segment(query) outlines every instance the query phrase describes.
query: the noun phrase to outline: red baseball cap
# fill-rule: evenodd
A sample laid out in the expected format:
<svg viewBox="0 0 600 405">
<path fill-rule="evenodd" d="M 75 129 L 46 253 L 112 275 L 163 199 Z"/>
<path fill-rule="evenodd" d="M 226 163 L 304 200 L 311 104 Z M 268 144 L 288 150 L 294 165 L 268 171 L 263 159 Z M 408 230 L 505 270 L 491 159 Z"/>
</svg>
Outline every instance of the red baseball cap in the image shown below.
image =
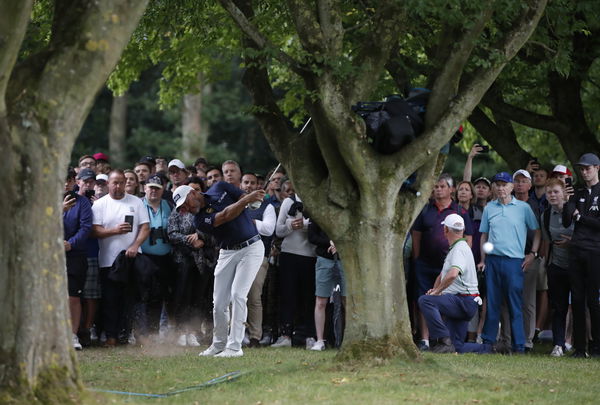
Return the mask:
<svg viewBox="0 0 600 405">
<path fill-rule="evenodd" d="M 109 156 L 105 154 L 100 152 L 93 155 L 94 159 L 99 160 L 103 160 L 107 162 L 109 162 Z"/>
</svg>

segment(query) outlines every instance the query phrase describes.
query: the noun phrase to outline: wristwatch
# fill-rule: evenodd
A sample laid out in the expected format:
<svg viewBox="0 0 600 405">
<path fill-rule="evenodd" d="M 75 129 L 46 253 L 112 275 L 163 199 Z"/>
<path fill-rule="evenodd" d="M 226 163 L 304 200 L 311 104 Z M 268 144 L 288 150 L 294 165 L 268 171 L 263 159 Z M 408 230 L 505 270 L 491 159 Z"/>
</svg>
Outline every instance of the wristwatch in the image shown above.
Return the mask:
<svg viewBox="0 0 600 405">
<path fill-rule="evenodd" d="M 536 251 L 530 251 L 530 253 L 534 255 L 535 258 L 539 257 L 538 256 L 538 252 Z"/>
</svg>

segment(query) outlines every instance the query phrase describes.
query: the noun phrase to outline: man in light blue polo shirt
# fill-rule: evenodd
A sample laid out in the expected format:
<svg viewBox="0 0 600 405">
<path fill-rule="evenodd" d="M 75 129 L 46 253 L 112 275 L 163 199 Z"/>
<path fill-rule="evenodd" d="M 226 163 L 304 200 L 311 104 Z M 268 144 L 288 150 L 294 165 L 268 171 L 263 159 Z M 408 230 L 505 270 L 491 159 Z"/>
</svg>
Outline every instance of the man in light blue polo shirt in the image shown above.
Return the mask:
<svg viewBox="0 0 600 405">
<path fill-rule="evenodd" d="M 167 232 L 169 217 L 172 210 L 171 203 L 163 198 L 164 186 L 162 179 L 155 175 L 147 179 L 144 187 L 145 195 L 143 202 L 148 214 L 150 230 L 149 236 L 141 246 L 142 251 L 154 264 L 158 270 L 153 279 L 153 287 L 145 293 L 141 300 L 136 306 L 136 334 L 144 339 L 150 333 L 158 332 L 163 301 L 168 300 L 173 268 L 171 256 L 171 246 L 169 242 Z"/>
<path fill-rule="evenodd" d="M 501 172 L 492 178 L 493 188 L 498 198 L 487 205 L 484 210 L 480 226 L 482 250 L 481 254 L 482 260 L 477 266 L 485 270 L 485 275 L 487 291 L 487 313 L 482 335 L 484 343 L 495 343 L 500 319 L 500 310 L 503 299 L 506 300 L 510 315 L 511 328 L 513 335 L 512 350 L 517 353 L 523 353 L 525 340 L 522 307 L 523 272 L 536 258 L 540 243 L 540 231 L 536 217 L 529 205 L 525 202 L 517 200 L 511 193 L 513 189 L 513 178 L 509 173 Z M 531 251 L 528 255 L 524 254 L 527 235 L 527 229 L 536 230 Z"/>
</svg>

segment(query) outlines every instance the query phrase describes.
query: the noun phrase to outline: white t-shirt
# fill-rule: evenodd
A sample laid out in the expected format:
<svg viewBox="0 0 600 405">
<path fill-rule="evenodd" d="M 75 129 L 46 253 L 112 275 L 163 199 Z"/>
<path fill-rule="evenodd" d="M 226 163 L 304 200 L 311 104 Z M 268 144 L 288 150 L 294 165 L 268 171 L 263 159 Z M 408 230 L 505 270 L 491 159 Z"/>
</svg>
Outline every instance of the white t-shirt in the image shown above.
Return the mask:
<svg viewBox="0 0 600 405">
<path fill-rule="evenodd" d="M 132 232 L 112 236 L 98 239 L 99 245 L 99 267 L 110 267 L 120 252 L 131 246 L 137 237 L 140 225 L 149 223 L 148 213 L 141 199 L 130 194 L 126 194 L 122 199 L 116 200 L 107 195 L 94 202 L 92 206 L 93 216 L 93 224 L 102 226 L 105 228 L 112 228 L 124 222 L 126 215 L 133 215 L 133 223 Z M 137 252 L 141 252 L 141 247 Z"/>
<path fill-rule="evenodd" d="M 478 285 L 476 272 L 476 268 L 473 255 L 471 249 L 464 239 L 460 239 L 452 245 L 445 259 L 441 274 L 442 280 L 451 268 L 455 267 L 459 269 L 459 273 L 457 277 L 450 286 L 441 293 L 446 294 L 479 294 Z"/>
</svg>

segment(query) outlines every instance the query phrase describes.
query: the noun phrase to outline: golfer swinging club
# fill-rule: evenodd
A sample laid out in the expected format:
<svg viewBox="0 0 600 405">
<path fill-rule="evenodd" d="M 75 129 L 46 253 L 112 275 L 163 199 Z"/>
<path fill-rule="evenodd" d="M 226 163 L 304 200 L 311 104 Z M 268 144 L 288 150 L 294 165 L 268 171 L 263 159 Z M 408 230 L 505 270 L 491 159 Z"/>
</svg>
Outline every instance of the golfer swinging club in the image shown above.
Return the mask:
<svg viewBox="0 0 600 405">
<path fill-rule="evenodd" d="M 245 209 L 247 205 L 255 201 L 262 201 L 265 194 L 264 190 L 259 190 L 246 194 L 240 189 L 221 180 L 212 186 L 203 194 L 193 191 L 192 196 L 197 200 L 195 223 L 198 229 L 213 234 L 221 247 L 214 275 L 213 312 L 214 325 L 212 346 L 200 353 L 200 356 L 231 357 L 243 357 L 241 346 L 245 330 L 244 324 L 247 317 L 247 296 L 262 262 L 264 254 L 264 246 L 256 227 Z M 185 196 L 178 197 L 180 189 L 187 186 L 180 186 L 174 194 L 174 198 L 186 198 L 191 191 L 184 189 L 182 193 L 187 192 Z M 228 308 L 231 302 L 232 306 L 230 321 Z"/>
</svg>

